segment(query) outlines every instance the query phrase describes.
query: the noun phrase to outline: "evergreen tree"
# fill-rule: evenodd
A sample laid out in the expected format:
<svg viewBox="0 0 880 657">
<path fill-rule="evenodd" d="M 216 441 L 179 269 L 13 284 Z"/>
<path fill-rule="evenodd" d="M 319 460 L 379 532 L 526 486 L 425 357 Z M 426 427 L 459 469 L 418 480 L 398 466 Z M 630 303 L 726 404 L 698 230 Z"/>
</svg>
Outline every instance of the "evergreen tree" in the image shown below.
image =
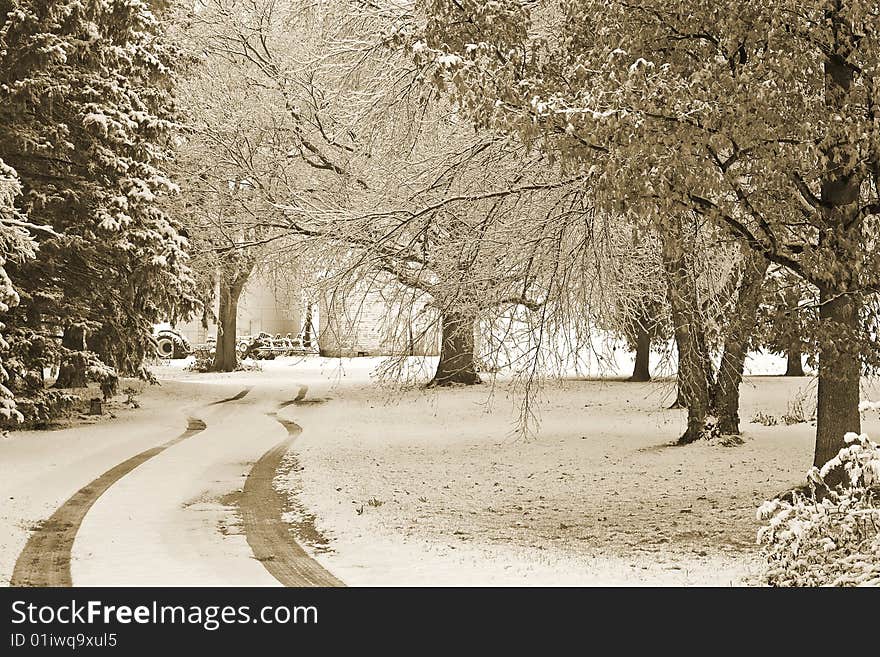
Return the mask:
<svg viewBox="0 0 880 657">
<path fill-rule="evenodd" d="M 19 259 L 33 257 L 33 242 L 27 226 L 15 210 L 14 201 L 21 189 L 15 172 L 0 160 L 0 313 L 4 313 L 19 302 L 19 297 L 4 267 L 9 259 Z M 23 417 L 16 407 L 12 392 L 5 385 L 9 377 L 0 357 L 0 424 L 16 423 L 21 421 Z M 0 354 L 8 349 L 8 345 L 3 336 L 4 323 L 0 323 Z"/>
<path fill-rule="evenodd" d="M 152 323 L 193 311 L 191 276 L 186 263 L 185 244 L 174 221 L 160 209 L 159 200 L 175 188 L 162 170 L 174 144 L 173 49 L 163 39 L 161 25 L 147 3 L 136 0 L 84 0 L 55 2 L 0 0 L 0 101 L 0 158 L 17 171 L 22 191 L 16 207 L 34 223 L 50 225 L 54 233 L 38 233 L 39 257 L 7 267 L 21 297 L 19 305 L 3 313 L 14 363 L 12 384 L 29 390 L 42 387 L 42 368 L 63 361 L 57 384 L 64 387 L 84 386 L 88 377 L 111 382 L 115 376 L 106 365 L 123 373 L 147 375 L 142 367 L 143 358 L 152 348 Z"/>
</svg>

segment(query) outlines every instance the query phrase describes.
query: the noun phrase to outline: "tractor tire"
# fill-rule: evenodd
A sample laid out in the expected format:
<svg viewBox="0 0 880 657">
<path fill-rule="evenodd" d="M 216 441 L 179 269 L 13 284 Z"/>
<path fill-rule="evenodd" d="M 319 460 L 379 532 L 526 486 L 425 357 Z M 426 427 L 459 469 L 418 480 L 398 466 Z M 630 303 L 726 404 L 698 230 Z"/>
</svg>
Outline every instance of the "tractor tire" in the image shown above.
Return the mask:
<svg viewBox="0 0 880 657">
<path fill-rule="evenodd" d="M 169 335 L 162 335 L 157 338 L 156 352 L 158 357 L 164 359 L 170 359 L 174 357 L 176 349 L 175 341 Z"/>
<path fill-rule="evenodd" d="M 160 358 L 167 359 L 182 359 L 188 357 L 192 352 L 189 342 L 181 335 L 174 331 L 162 331 L 156 336 L 157 346 L 157 354 Z"/>
</svg>

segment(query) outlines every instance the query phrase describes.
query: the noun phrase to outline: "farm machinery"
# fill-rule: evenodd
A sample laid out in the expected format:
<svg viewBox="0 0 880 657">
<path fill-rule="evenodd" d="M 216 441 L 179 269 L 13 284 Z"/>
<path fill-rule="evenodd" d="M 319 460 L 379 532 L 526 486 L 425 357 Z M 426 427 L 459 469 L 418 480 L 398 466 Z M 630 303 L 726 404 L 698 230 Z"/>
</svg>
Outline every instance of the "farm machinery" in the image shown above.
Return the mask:
<svg viewBox="0 0 880 657">
<path fill-rule="evenodd" d="M 304 347 L 301 337 L 294 337 L 289 333 L 283 337 L 279 334 L 273 335 L 262 331 L 256 336 L 243 336 L 239 338 L 237 345 L 238 354 L 241 359 L 252 358 L 259 360 L 271 360 L 278 356 L 285 356 L 302 355 L 313 353 L 315 349 Z"/>
<path fill-rule="evenodd" d="M 304 346 L 302 337 L 294 337 L 289 332 L 285 337 L 280 334 L 272 335 L 264 331 L 255 336 L 247 335 L 239 336 L 236 341 L 236 351 L 240 360 L 251 358 L 258 360 L 271 360 L 278 356 L 290 356 L 317 353 L 317 346 Z M 174 359 L 185 358 L 194 353 L 207 357 L 212 357 L 216 351 L 216 338 L 212 336 L 207 338 L 205 344 L 197 345 L 195 350 L 183 335 L 172 329 L 163 329 L 158 331 L 154 337 L 156 341 L 156 354 L 163 359 Z"/>
<path fill-rule="evenodd" d="M 182 334 L 175 330 L 171 329 L 161 329 L 154 336 L 156 343 L 156 353 L 159 358 L 166 359 L 180 359 L 185 358 L 191 354 L 193 350 L 188 340 Z"/>
</svg>

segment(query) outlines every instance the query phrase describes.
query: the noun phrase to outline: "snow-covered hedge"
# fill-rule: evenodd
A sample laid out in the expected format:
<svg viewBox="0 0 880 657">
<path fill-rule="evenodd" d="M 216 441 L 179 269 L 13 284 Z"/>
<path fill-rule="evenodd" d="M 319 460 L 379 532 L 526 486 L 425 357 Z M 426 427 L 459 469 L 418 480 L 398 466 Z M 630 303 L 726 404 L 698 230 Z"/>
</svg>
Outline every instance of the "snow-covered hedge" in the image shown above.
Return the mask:
<svg viewBox="0 0 880 657">
<path fill-rule="evenodd" d="M 808 493 L 794 492 L 792 501 L 776 500 L 765 502 L 758 510 L 758 519 L 768 522 L 757 534 L 767 565 L 762 577 L 765 583 L 775 586 L 852 586 L 867 585 L 880 586 L 880 503 L 877 493 L 880 482 L 880 447 L 863 434 L 848 433 L 845 438 L 848 445 L 820 469 L 812 468 L 808 473 Z M 842 467 L 849 478 L 843 487 L 829 491 L 823 481 L 830 471 Z"/>
<path fill-rule="evenodd" d="M 9 259 L 25 259 L 33 256 L 33 241 L 14 204 L 15 199 L 22 191 L 16 172 L 0 159 L 0 314 L 6 314 L 12 306 L 18 305 L 20 298 L 4 267 Z M 5 385 L 10 378 L 4 366 L 2 357 L 9 349 L 9 345 L 4 338 L 5 323 L 0 322 L 0 425 L 16 425 L 25 418 L 17 408 L 13 393 Z"/>
<path fill-rule="evenodd" d="M 15 399 L 16 407 L 19 412 L 19 419 L 9 419 L 0 414 L 0 431 L 8 429 L 44 429 L 49 427 L 60 418 L 67 416 L 76 411 L 78 405 L 82 405 L 83 401 L 79 396 L 66 391 L 49 389 L 37 391 L 26 397 L 20 396 Z"/>
</svg>

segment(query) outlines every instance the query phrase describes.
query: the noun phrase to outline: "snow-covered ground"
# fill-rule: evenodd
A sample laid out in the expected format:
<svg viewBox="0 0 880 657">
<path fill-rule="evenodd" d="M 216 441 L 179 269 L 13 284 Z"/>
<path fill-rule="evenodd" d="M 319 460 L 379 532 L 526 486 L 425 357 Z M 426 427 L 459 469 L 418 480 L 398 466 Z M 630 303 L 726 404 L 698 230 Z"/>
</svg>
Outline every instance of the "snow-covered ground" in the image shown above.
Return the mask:
<svg viewBox="0 0 880 657">
<path fill-rule="evenodd" d="M 779 418 L 799 402 L 812 403 L 814 380 L 752 375 L 743 386 L 745 444 L 734 448 L 702 444 L 682 448 L 668 446 L 683 430 L 684 411 L 666 410 L 675 389 L 671 380 L 637 384 L 611 379 L 572 378 L 546 385 L 539 395 L 540 433 L 525 439 L 516 429 L 522 398 L 504 378 L 472 388 L 396 390 L 378 385 L 370 375 L 378 359 L 333 360 L 313 357 L 262 363 L 263 371 L 205 375 L 185 371 L 179 362 L 155 370 L 164 385 L 143 390 L 140 409 L 120 411 L 118 418 L 54 431 L 15 432 L 0 441 L 0 582 L 7 582 L 31 527 L 50 516 L 68 497 L 116 464 L 180 435 L 191 415 L 205 420 L 204 431 L 168 448 L 126 474 L 99 497 L 84 518 L 70 554 L 74 585 L 187 584 L 224 585 L 276 583 L 249 551 L 227 496 L 234 496 L 254 462 L 287 434 L 272 412 L 303 427 L 275 484 L 289 494 L 299 536 L 326 568 L 349 585 L 487 584 L 504 585 L 648 584 L 739 585 L 757 570 L 754 509 L 767 497 L 801 480 L 811 460 L 813 427 L 809 424 L 766 426 L 749 422 L 759 412 Z M 751 362 L 752 373 L 779 373 L 782 360 L 763 357 Z M 865 431 L 880 436 L 880 420 L 866 416 Z M 207 405 L 248 388 L 250 393 L 235 402 Z M 867 383 L 864 398 L 880 397 Z M 303 403 L 283 405 L 305 391 Z M 629 367 L 625 356 L 618 362 L 622 373 Z"/>
<path fill-rule="evenodd" d="M 813 425 L 765 426 L 749 422 L 759 412 L 780 417 L 801 399 L 812 399 L 813 380 L 751 376 L 743 386 L 744 446 L 730 447 L 701 444 L 685 447 L 669 447 L 683 429 L 684 412 L 665 410 L 673 391 L 671 381 L 641 384 L 609 380 L 569 380 L 546 386 L 541 396 L 539 435 L 526 440 L 514 431 L 521 400 L 508 394 L 507 385 L 395 393 L 375 388 L 349 371 L 350 380 L 333 388 L 312 386 L 310 397 L 327 397 L 327 402 L 290 411 L 304 431 L 292 450 L 296 466 L 281 480 L 329 542 L 330 551 L 316 550 L 316 559 L 350 585 L 471 585 L 738 585 L 746 582 L 758 569 L 755 510 L 762 500 L 801 480 L 812 459 Z M 751 368 L 771 372 L 783 366 L 780 360 L 761 358 Z M 865 431 L 877 433 L 879 422 L 866 418 Z"/>
<path fill-rule="evenodd" d="M 182 385 L 168 380 L 164 385 L 147 387 L 139 397 L 141 408 L 135 410 L 115 409 L 116 419 L 103 419 L 96 423 L 83 423 L 59 430 L 11 432 L 0 439 L 0 584 L 8 583 L 16 559 L 27 540 L 29 531 L 35 524 L 45 519 L 76 491 L 118 463 L 142 451 L 180 434 L 186 426 L 188 411 L 203 402 L 202 395 L 209 393 L 211 389 Z"/>
</svg>

